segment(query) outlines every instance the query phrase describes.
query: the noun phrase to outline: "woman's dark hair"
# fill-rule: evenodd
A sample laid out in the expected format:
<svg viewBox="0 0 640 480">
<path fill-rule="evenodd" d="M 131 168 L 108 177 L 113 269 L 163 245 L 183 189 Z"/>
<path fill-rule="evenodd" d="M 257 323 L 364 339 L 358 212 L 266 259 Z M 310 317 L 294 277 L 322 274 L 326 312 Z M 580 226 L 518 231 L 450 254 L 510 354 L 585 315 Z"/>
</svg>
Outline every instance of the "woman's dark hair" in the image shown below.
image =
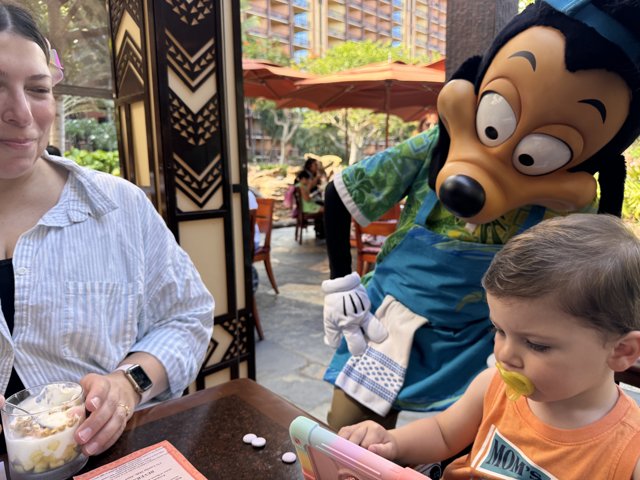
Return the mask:
<svg viewBox="0 0 640 480">
<path fill-rule="evenodd" d="M 309 179 L 311 179 L 311 176 L 309 172 L 305 170 L 303 170 L 298 173 L 297 178 L 298 181 L 304 178 Z"/>
<path fill-rule="evenodd" d="M 48 63 L 50 59 L 49 46 L 45 37 L 39 29 L 32 15 L 25 9 L 12 3 L 4 2 L 0 2 L 0 32 L 8 31 L 19 35 L 27 39 L 36 43 L 42 50 L 45 54 Z"/>
<path fill-rule="evenodd" d="M 317 160 L 313 158 L 309 158 L 305 161 L 304 166 L 304 170 L 310 170 L 310 168 L 313 164 L 317 163 Z"/>
</svg>

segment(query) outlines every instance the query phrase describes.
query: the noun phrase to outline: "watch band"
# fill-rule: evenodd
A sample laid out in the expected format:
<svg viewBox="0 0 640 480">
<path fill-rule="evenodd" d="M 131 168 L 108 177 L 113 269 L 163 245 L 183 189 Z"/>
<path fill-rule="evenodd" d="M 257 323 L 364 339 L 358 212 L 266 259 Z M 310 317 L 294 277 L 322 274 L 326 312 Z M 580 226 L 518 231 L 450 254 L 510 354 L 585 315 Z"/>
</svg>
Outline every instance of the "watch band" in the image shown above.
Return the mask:
<svg viewBox="0 0 640 480">
<path fill-rule="evenodd" d="M 127 379 L 131 384 L 134 388 L 134 390 L 141 396 L 140 405 L 146 403 L 149 399 L 150 401 L 153 388 L 152 387 L 145 391 L 141 391 L 140 387 L 138 386 L 128 373 L 130 368 L 135 367 L 139 367 L 139 364 L 124 364 L 117 367 L 114 371 L 123 371 Z"/>
</svg>

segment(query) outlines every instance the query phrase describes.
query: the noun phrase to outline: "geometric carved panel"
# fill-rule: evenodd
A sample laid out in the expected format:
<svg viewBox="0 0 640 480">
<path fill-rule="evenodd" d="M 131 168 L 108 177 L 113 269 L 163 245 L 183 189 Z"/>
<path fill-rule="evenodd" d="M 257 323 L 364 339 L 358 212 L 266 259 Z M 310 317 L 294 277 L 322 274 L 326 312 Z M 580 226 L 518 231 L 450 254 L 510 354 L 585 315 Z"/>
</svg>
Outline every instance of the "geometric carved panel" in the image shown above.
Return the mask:
<svg viewBox="0 0 640 480">
<path fill-rule="evenodd" d="M 180 20 L 187 25 L 192 26 L 198 25 L 202 21 L 212 12 L 213 9 L 212 0 L 166 0 L 166 3 L 171 6 L 174 13 L 179 16 Z"/>
<path fill-rule="evenodd" d="M 171 7 L 164 11 L 166 16 L 164 29 L 162 30 L 169 78 L 169 117 L 174 166 L 176 174 L 176 187 L 202 208 L 225 182 L 222 158 L 222 133 L 220 129 L 221 112 L 217 86 L 218 82 L 217 56 L 221 55 L 214 40 L 216 30 L 220 28 L 216 23 L 216 13 L 212 3 L 201 0 L 164 0 Z"/>
<path fill-rule="evenodd" d="M 132 95 L 144 93 L 144 86 L 145 70 L 142 55 L 141 46 L 135 44 L 135 40 L 127 30 L 123 37 L 122 43 L 119 47 L 116 62 L 116 82 L 118 94 L 124 97 Z"/>
<path fill-rule="evenodd" d="M 218 189 L 222 187 L 223 170 L 223 166 L 220 155 L 205 164 L 206 169 L 201 172 L 195 172 L 191 167 L 191 162 L 186 161 L 175 152 L 173 156 L 175 164 L 175 177 L 177 187 L 195 203 L 201 208 L 208 202 Z"/>
<path fill-rule="evenodd" d="M 112 29 L 113 32 L 118 32 L 123 15 L 125 11 L 131 16 L 137 26 L 141 27 L 142 23 L 141 14 L 139 6 L 139 2 L 132 0 L 112 0 L 110 3 L 110 10 Z"/>
</svg>

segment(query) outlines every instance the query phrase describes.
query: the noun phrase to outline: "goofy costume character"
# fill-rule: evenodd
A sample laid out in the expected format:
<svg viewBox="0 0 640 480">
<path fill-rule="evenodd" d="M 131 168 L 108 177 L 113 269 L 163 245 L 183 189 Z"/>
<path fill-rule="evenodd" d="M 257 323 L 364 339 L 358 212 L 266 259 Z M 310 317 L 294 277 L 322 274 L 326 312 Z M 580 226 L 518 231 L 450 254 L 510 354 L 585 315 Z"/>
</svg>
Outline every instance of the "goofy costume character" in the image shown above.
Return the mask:
<svg viewBox="0 0 640 480">
<path fill-rule="evenodd" d="M 400 410 L 428 411 L 446 408 L 463 393 L 471 379 L 484 367 L 493 347 L 493 335 L 480 280 L 496 252 L 512 236 L 550 216 L 581 212 L 621 214 L 626 167 L 622 153 L 640 133 L 640 0 L 538 0 L 506 25 L 484 56 L 468 59 L 442 90 L 438 99 L 440 125 L 346 169 L 327 187 L 325 211 L 331 280 L 323 281 L 325 342 L 338 348 L 324 378 L 336 386 L 328 420 L 333 429 L 370 418 L 392 428 Z M 352 274 L 348 238 L 351 217 L 365 226 L 404 198 L 405 204 L 396 232 L 386 240 L 374 271 L 361 282 L 356 272 Z"/>
</svg>

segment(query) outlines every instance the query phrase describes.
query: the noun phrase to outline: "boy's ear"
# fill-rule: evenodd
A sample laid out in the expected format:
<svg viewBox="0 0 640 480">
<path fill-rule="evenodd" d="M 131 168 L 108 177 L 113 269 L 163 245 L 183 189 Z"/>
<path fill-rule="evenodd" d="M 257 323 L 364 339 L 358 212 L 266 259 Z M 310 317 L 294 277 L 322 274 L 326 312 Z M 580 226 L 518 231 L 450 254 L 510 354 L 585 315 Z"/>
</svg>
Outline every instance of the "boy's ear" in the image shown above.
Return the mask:
<svg viewBox="0 0 640 480">
<path fill-rule="evenodd" d="M 628 333 L 616 341 L 614 348 L 608 362 L 610 368 L 617 373 L 626 370 L 634 364 L 640 356 L 640 331 L 635 330 Z"/>
</svg>

